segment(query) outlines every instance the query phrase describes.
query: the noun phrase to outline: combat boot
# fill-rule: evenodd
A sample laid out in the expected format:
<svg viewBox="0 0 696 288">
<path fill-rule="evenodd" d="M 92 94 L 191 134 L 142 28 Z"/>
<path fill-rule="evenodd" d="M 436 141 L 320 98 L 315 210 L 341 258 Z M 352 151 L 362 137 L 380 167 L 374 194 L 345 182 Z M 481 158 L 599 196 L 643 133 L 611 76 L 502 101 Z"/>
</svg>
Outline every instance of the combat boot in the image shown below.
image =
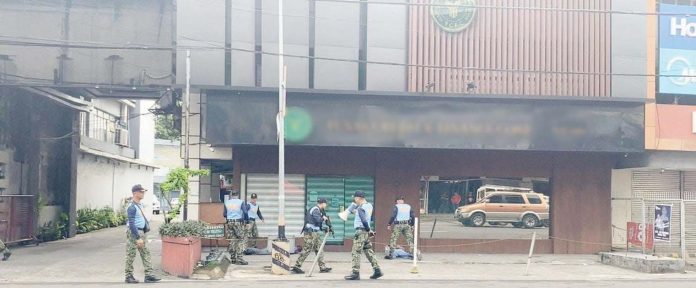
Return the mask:
<svg viewBox="0 0 696 288">
<path fill-rule="evenodd" d="M 320 273 L 328 273 L 333 270 L 331 269 L 333 268 L 328 267 L 323 267 L 325 268 L 320 268 Z"/>
<path fill-rule="evenodd" d="M 385 255 L 384 259 L 390 260 L 394 259 L 393 255 L 391 254 L 387 254 L 389 255 Z"/>
<path fill-rule="evenodd" d="M 153 275 L 149 275 L 145 277 L 145 283 L 152 283 L 159 282 L 161 279 Z"/>
<path fill-rule="evenodd" d="M 248 265 L 248 262 L 242 259 L 239 259 L 235 261 L 234 264 L 239 265 Z"/>
<path fill-rule="evenodd" d="M 353 272 L 349 275 L 344 277 L 346 281 L 347 280 L 360 280 L 360 276 L 358 272 Z"/>
<path fill-rule="evenodd" d="M 372 276 L 370 276 L 370 279 L 377 279 L 383 276 L 384 275 L 379 268 L 378 269 L 374 269 L 374 272 Z"/>
<path fill-rule="evenodd" d="M 292 267 L 291 272 L 293 272 L 295 274 L 304 274 L 305 272 L 301 269 L 298 267 Z"/>
<path fill-rule="evenodd" d="M 136 284 L 140 282 L 131 275 L 125 278 L 125 282 L 131 284 Z"/>
<path fill-rule="evenodd" d="M 2 261 L 7 261 L 10 257 L 12 254 L 12 253 L 8 251 L 4 253 L 3 256 Z"/>
</svg>

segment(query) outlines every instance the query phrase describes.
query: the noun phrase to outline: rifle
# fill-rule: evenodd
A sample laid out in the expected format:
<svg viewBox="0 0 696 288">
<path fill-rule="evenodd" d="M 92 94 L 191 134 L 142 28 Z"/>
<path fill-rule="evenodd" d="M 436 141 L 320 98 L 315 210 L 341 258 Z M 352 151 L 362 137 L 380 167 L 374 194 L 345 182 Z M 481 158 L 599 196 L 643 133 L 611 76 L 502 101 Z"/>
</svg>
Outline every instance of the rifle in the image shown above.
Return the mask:
<svg viewBox="0 0 696 288">
<path fill-rule="evenodd" d="M 332 224 L 330 218 L 324 209 L 320 209 L 321 214 L 327 218 L 326 222 L 325 220 L 327 226 L 329 229 L 329 231 L 327 232 L 331 233 L 332 238 L 335 238 L 335 233 L 333 229 L 333 225 Z"/>
</svg>

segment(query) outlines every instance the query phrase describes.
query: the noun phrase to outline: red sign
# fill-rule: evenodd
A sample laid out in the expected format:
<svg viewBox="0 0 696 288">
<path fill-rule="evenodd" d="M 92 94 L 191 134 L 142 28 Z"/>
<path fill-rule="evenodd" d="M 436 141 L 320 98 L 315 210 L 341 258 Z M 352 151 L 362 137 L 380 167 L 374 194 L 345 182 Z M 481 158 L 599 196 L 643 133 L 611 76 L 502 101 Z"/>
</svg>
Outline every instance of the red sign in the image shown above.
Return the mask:
<svg viewBox="0 0 696 288">
<path fill-rule="evenodd" d="M 641 223 L 634 222 L 627 222 L 627 239 L 629 243 L 642 248 L 643 240 L 647 235 L 647 239 L 645 247 L 647 249 L 652 249 L 653 245 L 653 224 L 648 224 L 646 230 Z"/>
</svg>

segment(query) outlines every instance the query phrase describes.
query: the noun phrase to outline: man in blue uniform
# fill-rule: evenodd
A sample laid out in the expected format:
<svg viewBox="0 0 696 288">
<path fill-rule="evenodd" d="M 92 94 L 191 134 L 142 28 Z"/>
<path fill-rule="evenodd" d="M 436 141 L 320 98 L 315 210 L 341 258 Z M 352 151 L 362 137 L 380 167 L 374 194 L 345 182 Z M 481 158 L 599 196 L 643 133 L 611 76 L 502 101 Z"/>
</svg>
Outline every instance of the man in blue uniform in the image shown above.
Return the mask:
<svg viewBox="0 0 696 288">
<path fill-rule="evenodd" d="M 313 251 L 317 255 L 320 273 L 326 273 L 331 272 L 332 268 L 327 267 L 324 261 L 323 253 L 319 254 L 319 249 L 322 243 L 322 235 L 321 231 L 325 231 L 328 232 L 328 227 L 322 227 L 325 222 L 328 218 L 323 212 L 327 206 L 327 201 L 324 197 L 317 200 L 317 205 L 311 208 L 307 213 L 305 223 L 306 223 L 303 229 L 304 239 L 304 243 L 302 251 L 291 271 L 296 274 L 303 274 L 304 272 L 301 268 L 308 255 Z"/>
<path fill-rule="evenodd" d="M 410 254 L 414 255 L 413 237 L 414 237 L 412 229 L 414 224 L 414 213 L 410 205 L 404 203 L 404 196 L 397 197 L 397 202 L 393 210 L 392 215 L 387 226 L 388 230 L 392 231 L 389 244 L 389 252 L 385 257 L 385 259 L 395 259 L 393 254 L 396 247 L 396 242 L 402 233 L 405 237 L 410 250 Z"/>
<path fill-rule="evenodd" d="M 249 229 L 248 234 L 250 242 L 252 247 L 256 248 L 256 243 L 259 235 L 258 234 L 257 221 L 261 221 L 265 223 L 263 216 L 257 203 L 257 198 L 258 198 L 257 194 L 253 193 L 250 195 L 251 201 L 247 204 L 249 223 Z"/>
<path fill-rule="evenodd" d="M 370 279 L 377 279 L 384 276 L 376 259 L 373 246 L 369 239 L 375 235 L 375 234 L 370 225 L 373 213 L 373 205 L 365 199 L 365 194 L 361 191 L 356 191 L 354 194 L 354 204 L 349 209 L 350 212 L 355 214 L 354 226 L 355 230 L 351 255 L 352 257 L 352 273 L 344 278 L 347 280 L 360 280 L 360 269 L 361 253 L 364 253 L 371 264 L 374 272 Z"/>
<path fill-rule="evenodd" d="M 126 248 L 127 254 L 125 268 L 125 283 L 136 283 L 140 282 L 133 277 L 133 264 L 137 251 L 140 255 L 145 269 L 145 283 L 151 283 L 161 281 L 158 277 L 154 276 L 151 261 L 151 254 L 146 246 L 147 234 L 150 230 L 149 223 L 145 216 L 141 202 L 147 190 L 139 184 L 132 187 L 132 192 L 133 196 L 132 201 L 127 209 L 127 244 Z"/>
<path fill-rule="evenodd" d="M 243 200 L 239 199 L 239 191 L 234 190 L 230 192 L 230 196 L 224 202 L 225 207 L 224 211 L 226 220 L 226 228 L 228 240 L 230 241 L 228 249 L 230 256 L 231 263 L 239 265 L 249 265 L 243 258 L 244 252 L 246 248 L 247 237 L 248 213 L 247 206 Z"/>
</svg>

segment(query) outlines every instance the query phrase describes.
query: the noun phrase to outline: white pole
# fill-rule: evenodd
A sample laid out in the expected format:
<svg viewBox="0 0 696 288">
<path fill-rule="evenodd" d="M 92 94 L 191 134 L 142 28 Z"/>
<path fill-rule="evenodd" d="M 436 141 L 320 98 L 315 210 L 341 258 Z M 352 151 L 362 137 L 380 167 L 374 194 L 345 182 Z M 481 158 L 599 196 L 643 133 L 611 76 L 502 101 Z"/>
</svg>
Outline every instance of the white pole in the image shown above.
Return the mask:
<svg viewBox="0 0 696 288">
<path fill-rule="evenodd" d="M 189 137 L 190 123 L 190 89 L 191 67 L 191 55 L 190 50 L 186 50 L 186 83 L 184 99 L 185 121 L 185 142 L 185 146 L 184 167 L 189 169 L 190 165 L 189 160 L 190 141 Z M 184 207 L 183 212 L 183 220 L 186 221 L 188 217 L 188 195 L 183 203 Z"/>
<path fill-rule="evenodd" d="M 681 200 L 680 213 L 680 227 L 681 249 L 682 259 L 686 261 L 687 257 L 686 245 L 685 240 L 686 242 L 686 222 L 685 205 L 684 200 Z"/>
<path fill-rule="evenodd" d="M 528 257 L 527 264 L 525 271 L 525 276 L 529 275 L 529 268 L 531 264 L 531 261 L 535 245 L 536 235 L 536 231 L 534 231 L 531 243 Z"/>
<path fill-rule="evenodd" d="M 645 199 L 641 199 L 642 215 L 642 220 L 643 230 L 642 228 L 643 239 L 641 240 L 642 248 L 642 254 L 646 255 L 646 243 L 648 238 L 648 234 L 646 233 L 654 233 L 654 231 L 648 231 L 648 227 L 646 222 L 646 210 Z"/>
<path fill-rule="evenodd" d="M 416 274 L 418 273 L 418 263 L 417 265 L 418 257 L 418 250 L 419 228 L 419 218 L 415 216 L 414 223 L 414 237 L 413 258 L 413 267 L 411 271 L 411 273 Z"/>
<path fill-rule="evenodd" d="M 283 48 L 284 44 L 283 11 L 283 0 L 279 0 L 278 27 L 278 58 L 279 102 L 278 126 L 279 162 L 278 183 L 279 187 L 278 206 L 279 215 L 278 220 L 278 239 L 282 240 L 286 239 L 285 232 L 285 217 L 284 213 L 285 199 L 285 191 L 284 187 L 285 179 L 285 159 L 284 155 L 285 151 L 285 142 L 284 138 L 285 134 L 284 129 L 285 105 L 285 69 L 283 56 L 284 52 Z"/>
</svg>

